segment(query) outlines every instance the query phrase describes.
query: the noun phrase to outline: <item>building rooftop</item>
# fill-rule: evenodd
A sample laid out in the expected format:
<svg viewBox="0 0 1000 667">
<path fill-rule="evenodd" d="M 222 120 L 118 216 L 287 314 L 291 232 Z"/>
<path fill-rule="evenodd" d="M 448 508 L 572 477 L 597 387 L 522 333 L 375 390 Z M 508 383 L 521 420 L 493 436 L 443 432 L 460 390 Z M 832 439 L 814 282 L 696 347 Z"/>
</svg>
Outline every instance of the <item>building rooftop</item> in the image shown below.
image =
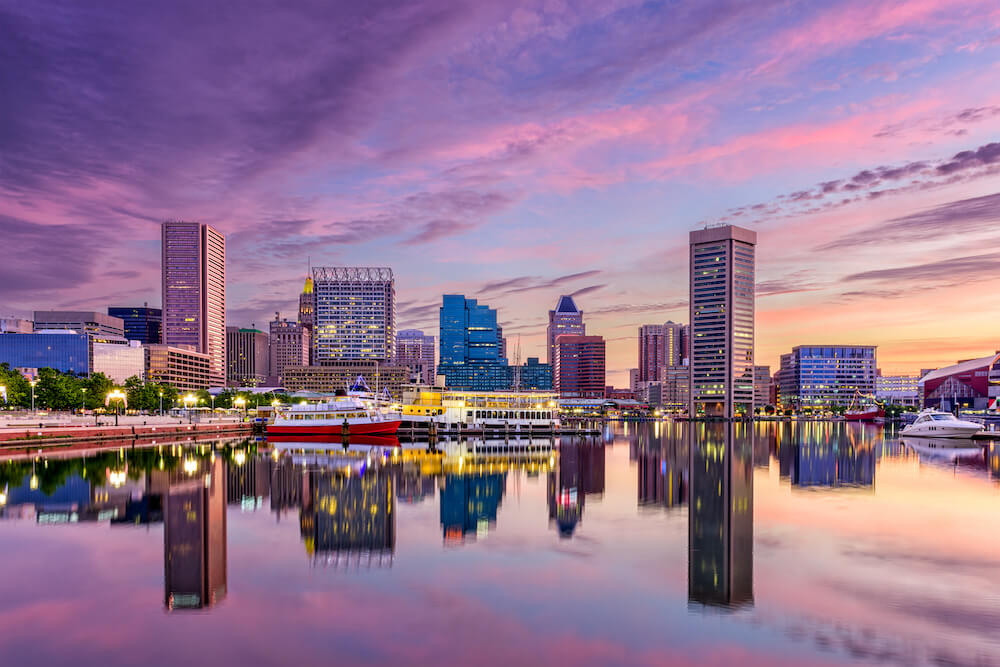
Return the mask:
<svg viewBox="0 0 1000 667">
<path fill-rule="evenodd" d="M 987 367 L 992 366 L 1000 356 L 997 352 L 989 356 L 961 362 L 953 365 L 940 368 L 929 373 L 920 379 L 919 383 L 924 383 L 930 381 Z"/>
<path fill-rule="evenodd" d="M 577 308 L 571 296 L 565 295 L 561 295 L 556 306 L 555 312 L 562 313 L 576 313 L 580 312 Z"/>
</svg>

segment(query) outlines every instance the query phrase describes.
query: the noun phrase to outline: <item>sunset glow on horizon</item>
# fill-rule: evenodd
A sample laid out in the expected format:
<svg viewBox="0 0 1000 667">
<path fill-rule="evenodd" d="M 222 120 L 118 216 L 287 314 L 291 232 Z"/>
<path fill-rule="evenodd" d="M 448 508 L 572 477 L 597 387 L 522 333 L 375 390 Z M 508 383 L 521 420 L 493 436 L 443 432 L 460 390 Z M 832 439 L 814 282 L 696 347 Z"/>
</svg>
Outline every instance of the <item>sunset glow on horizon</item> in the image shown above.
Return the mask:
<svg viewBox="0 0 1000 667">
<path fill-rule="evenodd" d="M 777 369 L 779 355 L 800 344 L 876 345 L 883 372 L 909 374 L 1000 351 L 1000 300 L 1000 5 L 994 0 L 672 2 L 527 0 L 515 3 L 420 0 L 404 3 L 170 3 L 152 7 L 123 2 L 89 6 L 45 0 L 0 8 L 0 57 L 5 102 L 0 110 L 0 316 L 30 317 L 33 310 L 160 305 L 160 221 L 176 219 L 208 222 L 227 236 L 228 324 L 263 327 L 276 311 L 294 319 L 308 266 L 390 266 L 395 273 L 399 329 L 418 328 L 436 337 L 441 294 L 461 293 L 497 309 L 504 333 L 527 356 L 545 357 L 545 325 L 561 293 L 573 295 L 590 332 L 607 338 L 607 384 L 628 387 L 628 369 L 637 366 L 637 327 L 646 323 L 688 322 L 688 231 L 720 221 L 757 231 L 756 362 Z"/>
</svg>

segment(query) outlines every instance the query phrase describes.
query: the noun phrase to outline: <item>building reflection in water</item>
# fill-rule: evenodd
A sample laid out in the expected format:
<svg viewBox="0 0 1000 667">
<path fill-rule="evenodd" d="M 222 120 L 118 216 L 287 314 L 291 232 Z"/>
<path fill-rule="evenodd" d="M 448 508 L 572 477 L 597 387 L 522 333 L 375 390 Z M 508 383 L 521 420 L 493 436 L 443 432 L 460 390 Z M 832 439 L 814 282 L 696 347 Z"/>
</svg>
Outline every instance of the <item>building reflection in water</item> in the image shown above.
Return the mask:
<svg viewBox="0 0 1000 667">
<path fill-rule="evenodd" d="M 203 608 L 217 604 L 225 597 L 227 590 L 226 466 L 222 457 L 214 457 L 210 459 L 186 459 L 178 469 L 157 476 L 165 483 L 164 506 L 164 566 L 165 602 L 168 609 Z"/>
<path fill-rule="evenodd" d="M 654 429 L 639 430 L 630 440 L 630 459 L 637 463 L 637 502 L 640 507 L 678 508 L 687 504 L 689 488 L 689 455 L 687 439 L 681 436 L 680 423 L 654 423 Z"/>
<path fill-rule="evenodd" d="M 753 604 L 753 432 L 746 424 L 735 422 L 721 423 L 691 423 L 689 431 L 690 475 L 688 591 L 689 602 L 722 607 L 740 607 Z"/>
<path fill-rule="evenodd" d="M 807 423 L 794 425 L 778 424 L 773 445 L 779 466 L 779 475 L 790 480 L 793 487 L 804 488 L 832 488 L 841 487 L 874 489 L 877 458 L 877 442 L 874 436 L 875 431 L 853 425 L 822 423 Z"/>
<path fill-rule="evenodd" d="M 506 488 L 506 473 L 473 472 L 469 474 L 446 474 L 440 480 L 440 517 L 445 543 L 450 544 L 457 544 L 485 536 L 496 522 L 497 516 Z"/>
<path fill-rule="evenodd" d="M 560 537 L 565 538 L 571 537 L 582 518 L 585 503 L 588 496 L 602 495 L 605 487 L 605 445 L 602 440 L 594 439 L 583 440 L 576 438 L 563 437 L 560 442 L 557 468 L 548 473 L 548 505 L 550 522 L 554 522 Z"/>
<path fill-rule="evenodd" d="M 302 477 L 300 528 L 306 551 L 316 562 L 329 565 L 341 565 L 390 566 L 395 549 L 396 523 L 394 480 L 386 470 L 368 469 L 358 472 L 350 469 L 346 472 L 328 468 L 308 469 Z"/>
</svg>

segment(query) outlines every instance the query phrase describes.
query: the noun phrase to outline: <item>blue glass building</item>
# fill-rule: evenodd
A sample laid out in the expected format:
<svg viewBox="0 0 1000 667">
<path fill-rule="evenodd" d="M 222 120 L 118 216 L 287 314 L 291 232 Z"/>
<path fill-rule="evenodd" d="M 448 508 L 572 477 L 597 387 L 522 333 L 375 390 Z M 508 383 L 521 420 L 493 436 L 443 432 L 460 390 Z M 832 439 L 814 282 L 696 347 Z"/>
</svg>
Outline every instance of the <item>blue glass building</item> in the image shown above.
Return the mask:
<svg viewBox="0 0 1000 667">
<path fill-rule="evenodd" d="M 439 362 L 437 373 L 446 377 L 446 386 L 450 388 L 483 391 L 505 390 L 511 386 L 507 359 L 501 355 L 496 310 L 460 295 L 444 295 L 440 313 Z"/>
<path fill-rule="evenodd" d="M 70 330 L 58 333 L 33 333 L 29 334 L 9 333 L 0 334 L 0 363 L 7 363 L 12 368 L 51 368 L 63 372 L 70 372 L 82 375 L 89 375 L 89 338 L 87 334 L 78 334 Z"/>
<path fill-rule="evenodd" d="M 519 367 L 509 365 L 509 385 L 512 390 L 528 390 L 551 391 L 553 387 L 553 378 L 552 365 L 540 363 L 538 357 L 528 357 L 525 364 Z"/>
<path fill-rule="evenodd" d="M 158 308 L 142 307 L 108 307 L 108 315 L 122 319 L 124 323 L 124 336 L 129 340 L 138 341 L 145 344 L 161 344 L 162 310 Z"/>
</svg>

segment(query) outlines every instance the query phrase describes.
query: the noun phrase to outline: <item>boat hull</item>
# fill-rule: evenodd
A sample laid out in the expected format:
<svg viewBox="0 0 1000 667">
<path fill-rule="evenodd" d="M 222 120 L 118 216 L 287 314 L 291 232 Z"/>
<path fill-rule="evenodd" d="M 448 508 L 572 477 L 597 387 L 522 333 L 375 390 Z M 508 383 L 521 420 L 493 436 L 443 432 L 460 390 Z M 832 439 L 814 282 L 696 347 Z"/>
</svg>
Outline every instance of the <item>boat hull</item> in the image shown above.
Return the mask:
<svg viewBox="0 0 1000 667">
<path fill-rule="evenodd" d="M 872 422 L 876 421 L 879 417 L 883 417 L 884 413 L 878 409 L 869 410 L 845 413 L 844 417 L 846 421 L 865 421 Z"/>
<path fill-rule="evenodd" d="M 983 430 L 982 427 L 973 427 L 950 427 L 946 428 L 938 427 L 933 431 L 922 429 L 917 429 L 907 430 L 911 427 L 904 428 L 899 435 L 908 437 L 929 438 L 966 439 L 970 439 Z"/>
<path fill-rule="evenodd" d="M 266 436 L 279 435 L 286 435 L 341 436 L 345 433 L 343 424 L 311 424 L 295 425 L 273 424 L 267 427 Z M 348 436 L 369 435 L 394 435 L 398 430 L 401 422 L 397 420 L 390 421 L 355 423 L 348 423 Z"/>
</svg>

